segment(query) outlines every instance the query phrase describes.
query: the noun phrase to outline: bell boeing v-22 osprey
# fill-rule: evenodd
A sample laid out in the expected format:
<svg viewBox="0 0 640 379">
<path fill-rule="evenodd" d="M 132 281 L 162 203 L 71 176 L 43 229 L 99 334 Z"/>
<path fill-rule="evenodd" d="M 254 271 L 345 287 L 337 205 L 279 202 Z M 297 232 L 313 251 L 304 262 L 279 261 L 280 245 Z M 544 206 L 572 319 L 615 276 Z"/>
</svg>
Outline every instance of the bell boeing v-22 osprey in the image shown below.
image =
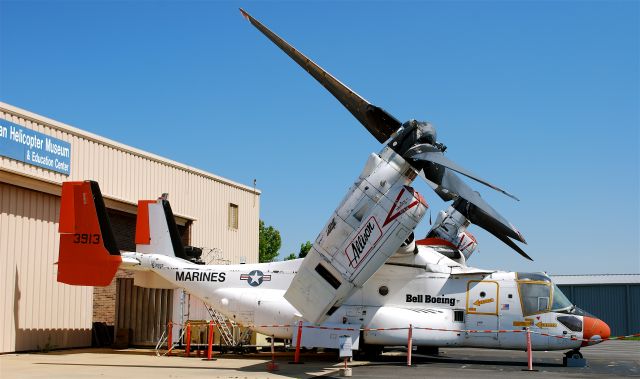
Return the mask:
<svg viewBox="0 0 640 379">
<path fill-rule="evenodd" d="M 467 262 L 478 243 L 467 227 L 472 223 L 482 227 L 527 259 L 531 259 L 513 240 L 525 242 L 523 235 L 456 175 L 461 174 L 512 197 L 505 191 L 481 179 L 443 156 L 446 146 L 436 140 L 436 133 L 432 124 L 413 120 L 403 123 L 354 92 L 241 9 L 244 17 L 334 95 L 384 146 L 380 152 L 369 156 L 362 171 L 315 240 L 312 249 L 304 259 L 256 264 L 228 265 L 205 265 L 194 263 L 181 243 L 169 203 L 165 198 L 139 201 L 136 231 L 136 252 L 120 252 L 116 246 L 98 185 L 94 181 L 63 183 L 59 230 L 61 234 L 57 281 L 74 285 L 104 286 L 109 284 L 119 268 L 135 271 L 135 285 L 154 288 L 182 288 L 235 322 L 261 333 L 279 338 L 291 338 L 298 321 L 304 320 L 307 324 L 354 329 L 341 334 L 353 334 L 355 349 L 380 352 L 385 345 L 403 345 L 408 337 L 406 327 L 413 324 L 413 344 L 419 347 L 466 346 L 506 349 L 525 349 L 525 333 L 498 333 L 498 330 L 522 330 L 524 326 L 546 334 L 570 337 L 559 338 L 532 334 L 533 350 L 571 349 L 570 354 L 580 356 L 579 348 L 609 338 L 610 331 L 606 323 L 584 312 L 571 303 L 545 273 L 506 272 L 469 267 Z M 429 208 L 423 197 L 409 185 L 420 175 L 443 200 L 454 202 L 440 214 L 425 239 L 415 240 L 414 230 Z M 302 342 L 305 347 L 337 347 L 337 342 L 313 333 L 320 329 L 305 329 Z M 482 330 L 487 332 L 475 333 L 467 330 Z M 456 330 L 456 332 L 420 328 Z"/>
</svg>

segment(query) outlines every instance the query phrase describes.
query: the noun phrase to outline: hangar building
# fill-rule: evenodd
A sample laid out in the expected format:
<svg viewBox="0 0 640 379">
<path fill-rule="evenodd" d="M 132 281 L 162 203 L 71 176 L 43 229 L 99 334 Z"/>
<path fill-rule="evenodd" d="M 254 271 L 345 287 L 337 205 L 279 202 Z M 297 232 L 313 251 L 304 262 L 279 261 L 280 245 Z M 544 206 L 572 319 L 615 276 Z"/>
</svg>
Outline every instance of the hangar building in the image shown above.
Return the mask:
<svg viewBox="0 0 640 379">
<path fill-rule="evenodd" d="M 621 336 L 640 333 L 640 274 L 607 274 L 603 275 L 551 275 L 552 279 L 569 299 L 579 307 L 586 310 L 606 322 L 611 327 L 611 336 Z"/>
<path fill-rule="evenodd" d="M 185 245 L 203 247 L 203 260 L 208 263 L 222 263 L 233 264 L 258 262 L 258 243 L 260 191 L 255 188 L 131 147 L 4 103 L 0 102 L 0 268 L 2 288 L 0 295 L 0 353 L 42 349 L 90 346 L 92 337 L 92 322 L 101 321 L 118 329 L 125 328 L 132 331 L 131 342 L 135 344 L 155 344 L 168 320 L 180 320 L 185 317 L 204 319 L 202 306 L 184 296 L 180 290 L 147 289 L 134 286 L 132 277 L 123 272 L 119 273 L 109 287 L 85 287 L 65 285 L 57 282 L 58 226 L 61 185 L 63 181 L 92 179 L 99 182 L 120 250 L 134 251 L 135 219 L 138 199 L 154 199 L 167 192 Z"/>
</svg>

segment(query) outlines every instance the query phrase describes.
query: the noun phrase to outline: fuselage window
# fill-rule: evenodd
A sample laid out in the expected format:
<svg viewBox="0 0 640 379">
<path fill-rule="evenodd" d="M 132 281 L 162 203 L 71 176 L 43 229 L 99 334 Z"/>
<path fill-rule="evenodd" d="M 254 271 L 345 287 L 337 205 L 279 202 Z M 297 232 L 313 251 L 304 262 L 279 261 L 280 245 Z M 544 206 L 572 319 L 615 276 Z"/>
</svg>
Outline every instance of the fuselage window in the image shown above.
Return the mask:
<svg viewBox="0 0 640 379">
<path fill-rule="evenodd" d="M 547 283 L 520 281 L 518 285 L 522 304 L 523 315 L 526 316 L 550 311 L 550 301 L 551 289 L 549 284 Z"/>
<path fill-rule="evenodd" d="M 560 316 L 556 319 L 565 326 L 572 331 L 577 332 L 581 332 L 583 327 L 582 321 L 577 317 L 573 316 Z"/>
<path fill-rule="evenodd" d="M 559 311 L 568 310 L 572 308 L 573 306 L 571 302 L 554 283 L 553 294 L 552 311 Z"/>
</svg>

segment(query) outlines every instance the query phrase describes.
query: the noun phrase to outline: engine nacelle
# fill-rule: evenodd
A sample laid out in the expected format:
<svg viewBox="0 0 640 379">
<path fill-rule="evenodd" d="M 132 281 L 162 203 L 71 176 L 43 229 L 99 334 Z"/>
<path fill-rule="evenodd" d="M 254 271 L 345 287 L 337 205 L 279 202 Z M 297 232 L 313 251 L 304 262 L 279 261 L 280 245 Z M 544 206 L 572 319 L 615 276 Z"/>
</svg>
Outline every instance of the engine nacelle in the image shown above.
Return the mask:
<svg viewBox="0 0 640 379">
<path fill-rule="evenodd" d="M 476 239 L 474 235 L 467 230 L 465 230 L 458 233 L 456 245 L 460 251 L 465 257 L 465 261 L 468 260 L 471 255 L 475 250 L 478 244 Z"/>
<path fill-rule="evenodd" d="M 470 224 L 469 220 L 452 206 L 445 211 L 440 211 L 432 228 L 426 236 L 430 238 L 439 238 L 450 242 L 455 245 L 458 250 L 464 255 L 466 261 L 476 249 L 477 245 L 477 239 L 466 229 Z"/>
<path fill-rule="evenodd" d="M 416 172 L 403 158 L 387 146 L 380 154 L 371 154 L 361 174 L 318 236 L 284 296 L 308 321 L 320 323 L 329 316 L 376 272 L 401 246 L 411 234 L 424 215 L 428 206 L 420 194 L 408 185 L 416 178 Z"/>
<path fill-rule="evenodd" d="M 399 256 L 412 255 L 417 253 L 417 247 L 415 239 L 414 233 L 411 233 L 398 249 L 395 254 L 394 256 Z"/>
</svg>

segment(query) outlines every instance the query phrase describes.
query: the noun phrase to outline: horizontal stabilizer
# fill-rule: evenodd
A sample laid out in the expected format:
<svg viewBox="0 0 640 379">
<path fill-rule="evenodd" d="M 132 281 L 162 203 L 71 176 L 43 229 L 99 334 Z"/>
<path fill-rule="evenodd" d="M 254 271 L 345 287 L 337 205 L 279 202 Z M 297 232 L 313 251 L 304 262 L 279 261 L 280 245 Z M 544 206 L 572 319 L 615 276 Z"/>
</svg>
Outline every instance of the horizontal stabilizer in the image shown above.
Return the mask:
<svg viewBox="0 0 640 379">
<path fill-rule="evenodd" d="M 145 288 L 170 289 L 176 289 L 180 287 L 178 287 L 162 277 L 156 273 L 152 271 L 144 270 L 146 271 L 134 271 L 134 285 Z"/>
</svg>

